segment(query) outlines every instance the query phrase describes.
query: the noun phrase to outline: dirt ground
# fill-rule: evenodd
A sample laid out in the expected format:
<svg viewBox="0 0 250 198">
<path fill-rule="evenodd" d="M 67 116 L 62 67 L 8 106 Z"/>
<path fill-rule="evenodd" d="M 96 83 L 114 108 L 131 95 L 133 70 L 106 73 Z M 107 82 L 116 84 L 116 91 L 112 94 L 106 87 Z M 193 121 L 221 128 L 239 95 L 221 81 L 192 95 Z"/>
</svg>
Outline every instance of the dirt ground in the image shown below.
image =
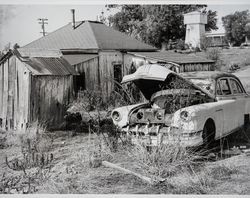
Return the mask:
<svg viewBox="0 0 250 198">
<path fill-rule="evenodd" d="M 124 173 L 118 170 L 101 166 L 94 168 L 89 168 L 88 155 L 90 147 L 88 142 L 90 141 L 95 145 L 96 137 L 92 135 L 91 137 L 85 134 L 79 134 L 73 137 L 67 135 L 67 132 L 57 131 L 52 144 L 50 152 L 54 154 L 54 158 L 49 171 L 45 172 L 43 177 L 32 183 L 35 189 L 33 193 L 77 193 L 104 194 L 109 193 L 144 194 L 157 194 L 161 193 L 170 194 L 250 194 L 250 154 L 246 153 L 226 159 L 213 162 L 208 160 L 200 169 L 203 171 L 198 171 L 194 174 L 200 178 L 197 183 L 196 179 L 187 180 L 187 172 L 176 173 L 173 177 L 169 177 L 165 182 L 155 185 L 151 185 L 132 175 Z M 23 175 L 23 171 L 15 171 L 8 168 L 5 162 L 5 155 L 10 159 L 16 156 L 21 156 L 20 147 L 16 146 L 12 146 L 0 150 L 0 176 L 5 174 L 5 178 Z M 118 149 L 118 152 L 108 152 L 104 155 L 106 160 L 137 172 L 137 168 L 129 156 L 125 154 L 125 149 Z M 19 193 L 16 190 L 12 190 L 8 193 Z M 209 170 L 209 174 L 205 172 L 202 170 Z"/>
</svg>

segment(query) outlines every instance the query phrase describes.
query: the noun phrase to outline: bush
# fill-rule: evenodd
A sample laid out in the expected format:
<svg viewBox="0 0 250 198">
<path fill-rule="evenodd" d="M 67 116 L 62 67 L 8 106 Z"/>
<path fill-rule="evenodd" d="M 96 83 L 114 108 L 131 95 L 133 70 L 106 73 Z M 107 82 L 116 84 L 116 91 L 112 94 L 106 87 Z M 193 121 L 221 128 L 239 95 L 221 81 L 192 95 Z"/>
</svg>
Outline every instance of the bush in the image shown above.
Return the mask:
<svg viewBox="0 0 250 198">
<path fill-rule="evenodd" d="M 184 40 L 180 39 L 178 41 L 177 39 L 176 48 L 178 50 L 183 50 L 187 49 L 187 47 Z"/>
<path fill-rule="evenodd" d="M 211 48 L 206 51 L 206 56 L 207 58 L 215 61 L 215 69 L 217 70 L 221 70 L 222 65 L 221 54 L 221 50 L 218 48 Z"/>
<path fill-rule="evenodd" d="M 229 67 L 229 71 L 231 72 L 235 72 L 236 70 L 240 69 L 240 66 L 236 63 L 232 63 Z"/>
<path fill-rule="evenodd" d="M 209 48 L 211 49 L 207 50 L 206 54 L 207 58 L 215 61 L 215 62 L 219 61 L 221 56 L 221 52 L 219 48 Z"/>
<path fill-rule="evenodd" d="M 211 39 L 207 38 L 206 36 L 202 36 L 200 43 L 200 46 L 201 50 L 207 51 L 206 50 L 211 46 L 212 42 L 211 44 Z"/>
</svg>

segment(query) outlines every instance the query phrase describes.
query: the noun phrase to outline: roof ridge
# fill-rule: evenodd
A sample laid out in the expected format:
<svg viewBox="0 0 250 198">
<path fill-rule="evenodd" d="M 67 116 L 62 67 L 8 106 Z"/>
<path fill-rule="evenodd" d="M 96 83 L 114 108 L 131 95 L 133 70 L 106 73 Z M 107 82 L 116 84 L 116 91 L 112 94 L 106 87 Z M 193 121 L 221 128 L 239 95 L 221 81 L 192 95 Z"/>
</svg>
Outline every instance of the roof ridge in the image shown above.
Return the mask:
<svg viewBox="0 0 250 198">
<path fill-rule="evenodd" d="M 69 22 L 69 23 L 55 30 L 50 33 L 49 33 L 45 36 L 43 36 L 29 43 L 24 46 L 20 47 L 23 48 L 24 48 L 29 45 L 42 39 L 47 38 L 45 37 L 53 34 L 64 28 L 70 24 L 72 22 Z"/>
<path fill-rule="evenodd" d="M 100 49 L 99 43 L 98 43 L 96 35 L 92 27 L 93 26 L 91 26 L 89 21 L 86 21 L 86 22 L 90 28 L 90 29 L 94 36 L 93 35 L 95 42 L 95 43 L 97 47 L 97 49 Z"/>
</svg>

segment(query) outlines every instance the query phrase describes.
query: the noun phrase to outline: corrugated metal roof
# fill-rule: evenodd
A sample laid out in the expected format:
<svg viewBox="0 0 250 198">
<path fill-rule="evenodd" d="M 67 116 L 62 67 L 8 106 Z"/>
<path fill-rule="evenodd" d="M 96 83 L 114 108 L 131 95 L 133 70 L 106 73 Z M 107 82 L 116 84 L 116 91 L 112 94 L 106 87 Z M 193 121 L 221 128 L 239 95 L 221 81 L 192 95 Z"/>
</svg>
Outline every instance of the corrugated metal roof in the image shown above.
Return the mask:
<svg viewBox="0 0 250 198">
<path fill-rule="evenodd" d="M 52 50 L 44 49 L 22 48 L 18 48 L 18 51 L 22 57 L 60 57 L 62 56 L 62 52 L 59 50 Z"/>
<path fill-rule="evenodd" d="M 95 49 L 110 50 L 119 50 L 142 51 L 155 51 L 156 48 L 139 41 L 125 34 L 115 30 L 114 29 L 103 24 L 99 22 L 88 21 L 84 21 L 77 24 L 77 28 L 73 29 L 71 23 L 70 23 L 55 31 L 47 35 L 24 46 L 24 48 L 49 49 L 59 49 L 63 50 L 68 49 L 86 49 L 91 50 Z"/>
<path fill-rule="evenodd" d="M 76 54 L 74 55 L 63 55 L 63 56 L 71 65 L 75 65 L 89 60 L 94 58 L 98 57 L 98 54 Z"/>
<path fill-rule="evenodd" d="M 43 57 L 31 57 L 33 58 L 28 58 L 22 62 L 26 63 L 29 66 L 31 70 L 34 75 L 78 75 L 78 74 L 70 64 L 62 57 L 51 57 L 47 58 Z"/>
<path fill-rule="evenodd" d="M 145 57 L 160 61 L 173 62 L 179 64 L 198 63 L 214 63 L 214 61 L 191 54 L 183 54 L 177 53 L 170 51 L 163 51 L 159 52 L 129 52 L 137 56 Z"/>
</svg>

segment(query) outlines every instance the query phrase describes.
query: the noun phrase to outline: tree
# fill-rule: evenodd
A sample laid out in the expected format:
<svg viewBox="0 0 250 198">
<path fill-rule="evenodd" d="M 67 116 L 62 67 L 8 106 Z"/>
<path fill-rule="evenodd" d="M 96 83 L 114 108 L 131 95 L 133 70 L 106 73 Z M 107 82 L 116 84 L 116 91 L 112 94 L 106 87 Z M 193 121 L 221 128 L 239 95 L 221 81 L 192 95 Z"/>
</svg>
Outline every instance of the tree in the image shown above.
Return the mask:
<svg viewBox="0 0 250 198">
<path fill-rule="evenodd" d="M 206 11 L 206 5 L 117 5 L 119 6 L 110 5 L 108 9 L 116 8 L 120 8 L 120 11 L 113 15 L 108 18 L 112 27 L 118 30 L 145 42 L 149 44 L 153 45 L 160 48 L 162 43 L 168 43 L 170 39 L 172 40 L 185 39 L 185 31 L 184 18 L 183 14 L 193 11 L 202 9 L 202 11 L 208 14 L 208 23 L 206 27 L 206 30 L 217 29 L 216 23 L 217 21 L 216 17 L 217 13 L 214 11 Z"/>
<path fill-rule="evenodd" d="M 248 19 L 250 16 L 249 11 L 247 10 L 243 11 L 240 12 L 238 11 L 237 10 L 234 14 L 230 14 L 224 17 L 222 17 L 223 26 L 224 26 L 226 33 L 226 39 L 233 45 L 239 46 L 240 44 L 244 42 L 246 34 L 247 34 L 246 27 L 247 22 L 248 24 Z"/>
</svg>

